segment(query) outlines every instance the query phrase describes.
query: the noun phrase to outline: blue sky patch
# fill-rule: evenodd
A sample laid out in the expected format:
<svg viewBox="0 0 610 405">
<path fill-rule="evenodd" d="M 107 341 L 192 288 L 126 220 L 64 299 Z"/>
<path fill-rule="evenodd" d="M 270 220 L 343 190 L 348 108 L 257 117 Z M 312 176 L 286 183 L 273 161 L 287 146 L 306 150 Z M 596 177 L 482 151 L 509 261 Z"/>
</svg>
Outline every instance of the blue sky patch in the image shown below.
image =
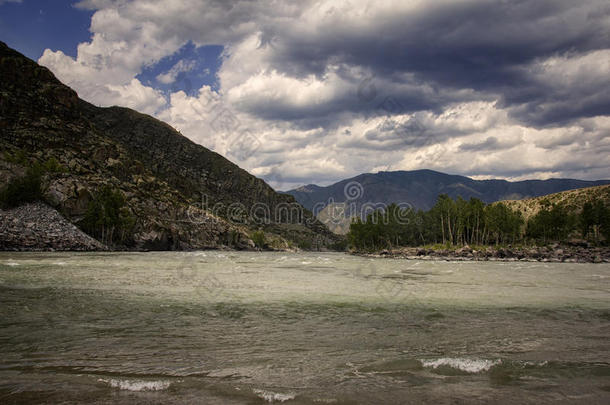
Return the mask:
<svg viewBox="0 0 610 405">
<path fill-rule="evenodd" d="M 72 5 L 77 2 L 73 0 L 24 0 L 20 2 L 9 2 L 0 4 L 0 40 L 37 62 L 46 48 L 56 51 L 60 50 L 71 57 L 76 57 L 78 44 L 89 41 L 91 37 L 89 28 L 94 11 L 78 9 Z"/>
<path fill-rule="evenodd" d="M 197 96 L 199 89 L 204 85 L 210 86 L 214 91 L 218 91 L 219 85 L 216 74 L 222 63 L 221 54 L 224 46 L 216 45 L 210 45 L 198 47 L 192 42 L 188 42 L 177 52 L 172 55 L 162 59 L 154 65 L 145 68 L 137 77 L 143 84 L 160 90 L 167 94 L 183 90 L 188 96 Z"/>
</svg>

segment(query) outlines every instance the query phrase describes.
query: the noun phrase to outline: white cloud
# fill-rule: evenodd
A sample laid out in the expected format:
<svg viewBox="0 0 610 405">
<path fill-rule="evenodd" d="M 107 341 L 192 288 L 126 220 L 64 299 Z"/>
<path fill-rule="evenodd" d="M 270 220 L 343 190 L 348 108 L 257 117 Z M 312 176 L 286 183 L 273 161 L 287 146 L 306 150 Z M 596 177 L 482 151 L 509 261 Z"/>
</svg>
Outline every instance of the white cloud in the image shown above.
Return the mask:
<svg viewBox="0 0 610 405">
<path fill-rule="evenodd" d="M 539 6 L 527 1 L 490 8 L 482 1 L 403 2 L 363 0 L 341 1 L 261 2 L 178 0 L 85 0 L 77 6 L 95 10 L 91 24 L 92 40 L 79 45 L 76 59 L 47 49 L 39 61 L 87 100 L 99 105 L 121 104 L 159 117 L 193 140 L 224 155 L 256 175 L 268 178 L 274 186 L 284 189 L 303 183 L 327 183 L 367 171 L 429 168 L 482 177 L 491 176 L 526 177 L 569 176 L 587 178 L 608 177 L 610 118 L 606 115 L 610 52 L 603 44 L 608 31 L 600 1 L 585 0 L 577 7 L 566 1 Z M 142 70 L 177 52 L 189 40 L 196 45 L 223 45 L 222 65 L 217 73 L 219 92 L 203 86 L 195 97 L 178 91 L 167 96 L 135 79 Z M 180 73 L 192 70 L 196 61 L 181 60 L 156 79 L 165 85 L 174 82 Z"/>
</svg>

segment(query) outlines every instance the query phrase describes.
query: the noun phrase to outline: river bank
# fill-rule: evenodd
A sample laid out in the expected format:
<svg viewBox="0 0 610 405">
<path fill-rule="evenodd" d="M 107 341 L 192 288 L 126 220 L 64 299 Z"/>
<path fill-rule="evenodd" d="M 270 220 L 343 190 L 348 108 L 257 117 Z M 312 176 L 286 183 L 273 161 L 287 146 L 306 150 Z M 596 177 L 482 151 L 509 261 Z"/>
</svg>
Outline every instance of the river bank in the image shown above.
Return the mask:
<svg viewBox="0 0 610 405">
<path fill-rule="evenodd" d="M 404 247 L 395 249 L 382 250 L 377 252 L 362 252 L 352 251 L 351 254 L 367 257 L 424 260 L 476 261 L 512 261 L 585 263 L 610 263 L 610 247 L 593 247 L 582 245 L 553 244 L 548 246 L 502 247 L 481 247 L 473 248 L 468 246 L 449 248 Z"/>
<path fill-rule="evenodd" d="M 7 251 L 107 251 L 109 248 L 83 232 L 50 207 L 42 203 L 34 203 L 7 210 L 0 210 L 0 250 Z"/>
</svg>

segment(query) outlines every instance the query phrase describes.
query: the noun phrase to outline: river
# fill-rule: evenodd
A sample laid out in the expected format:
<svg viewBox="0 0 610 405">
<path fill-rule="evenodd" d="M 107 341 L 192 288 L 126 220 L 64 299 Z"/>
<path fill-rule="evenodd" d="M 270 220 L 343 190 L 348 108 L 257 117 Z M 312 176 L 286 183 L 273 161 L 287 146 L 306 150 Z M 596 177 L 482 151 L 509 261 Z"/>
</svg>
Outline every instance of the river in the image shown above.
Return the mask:
<svg viewBox="0 0 610 405">
<path fill-rule="evenodd" d="M 265 403 L 312 404 L 495 403 L 563 403 L 610 404 L 610 265 L 602 264 L 413 261 L 396 259 L 370 259 L 338 253 L 204 252 L 114 253 L 0 253 L 0 403 L 249 404 Z"/>
</svg>

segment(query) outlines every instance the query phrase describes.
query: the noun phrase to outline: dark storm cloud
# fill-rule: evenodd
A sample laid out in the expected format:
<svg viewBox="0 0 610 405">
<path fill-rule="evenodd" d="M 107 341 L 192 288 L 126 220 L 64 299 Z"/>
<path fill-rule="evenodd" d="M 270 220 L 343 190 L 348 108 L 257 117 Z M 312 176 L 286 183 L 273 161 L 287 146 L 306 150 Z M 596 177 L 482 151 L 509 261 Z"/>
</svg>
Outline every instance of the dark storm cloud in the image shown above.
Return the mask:
<svg viewBox="0 0 610 405">
<path fill-rule="evenodd" d="M 357 146 L 379 150 L 393 151 L 399 149 L 418 147 L 424 146 L 441 142 L 447 139 L 447 134 L 439 134 L 434 132 L 415 117 L 413 117 L 404 122 L 397 122 L 391 119 L 386 119 L 375 128 L 366 132 L 363 140 L 359 140 L 346 143 L 345 146 L 353 147 Z"/>
<path fill-rule="evenodd" d="M 362 78 L 356 81 L 349 67 L 367 68 L 376 79 L 378 93 L 390 95 L 399 100 L 405 112 L 439 109 L 465 96 L 460 91 L 472 88 L 482 100 L 493 96 L 500 101 L 499 106 L 510 109 L 512 116 L 532 125 L 541 126 L 564 123 L 577 118 L 610 114 L 610 84 L 590 88 L 571 85 L 567 96 L 560 77 L 553 82 L 542 83 L 533 77 L 532 65 L 551 57 L 567 54 L 575 57 L 592 51 L 610 48 L 610 7 L 605 1 L 513 0 L 507 1 L 482 1 L 430 4 L 420 10 L 407 13 L 382 13 L 367 15 L 371 23 L 365 24 L 345 18 L 323 20 L 305 36 L 301 31 L 279 26 L 264 30 L 275 50 L 271 60 L 274 68 L 295 77 L 303 77 L 311 73 L 322 79 L 330 66 L 342 66 L 338 74 L 357 89 Z M 269 119 L 299 120 L 302 115 L 322 117 L 342 111 L 365 113 L 378 107 L 375 103 L 363 103 L 356 97 L 348 98 L 345 93 L 317 108 L 300 110 L 284 105 L 246 106 L 246 110 Z M 405 84 L 410 85 L 410 92 L 400 88 Z"/>
<path fill-rule="evenodd" d="M 520 90 L 526 94 L 512 99 L 513 91 L 507 90 L 499 106 L 509 108 L 511 116 L 521 121 L 534 126 L 559 125 L 565 125 L 576 119 L 606 115 L 610 115 L 610 80 L 606 79 L 593 88 L 585 81 L 567 85 L 559 79 L 552 86 L 539 84 L 540 85 L 523 86 Z M 609 63 L 600 59 L 599 63 Z"/>
</svg>

